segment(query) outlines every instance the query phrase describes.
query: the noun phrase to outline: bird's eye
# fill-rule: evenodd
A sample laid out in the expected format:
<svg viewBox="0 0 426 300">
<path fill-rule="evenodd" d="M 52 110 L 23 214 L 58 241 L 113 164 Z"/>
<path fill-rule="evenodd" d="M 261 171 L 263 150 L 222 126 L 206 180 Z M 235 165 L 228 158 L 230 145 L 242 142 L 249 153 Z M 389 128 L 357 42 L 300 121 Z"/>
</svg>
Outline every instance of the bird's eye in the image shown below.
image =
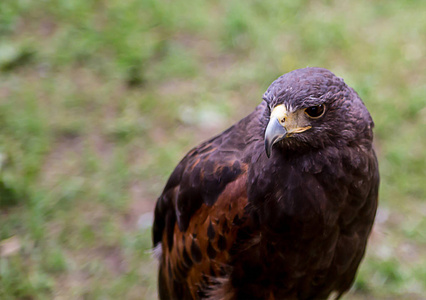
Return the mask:
<svg viewBox="0 0 426 300">
<path fill-rule="evenodd" d="M 320 117 L 324 114 L 325 110 L 325 105 L 321 104 L 321 105 L 309 107 L 305 109 L 305 113 L 311 118 L 312 118 L 316 119 Z"/>
</svg>

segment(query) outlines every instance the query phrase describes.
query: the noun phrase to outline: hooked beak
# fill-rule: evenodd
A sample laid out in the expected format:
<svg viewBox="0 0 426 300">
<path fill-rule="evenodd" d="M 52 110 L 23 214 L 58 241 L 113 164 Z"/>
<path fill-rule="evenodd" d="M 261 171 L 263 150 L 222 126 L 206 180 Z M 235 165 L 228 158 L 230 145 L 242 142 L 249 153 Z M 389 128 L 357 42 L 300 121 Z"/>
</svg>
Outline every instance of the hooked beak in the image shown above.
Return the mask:
<svg viewBox="0 0 426 300">
<path fill-rule="evenodd" d="M 281 104 L 274 107 L 272 111 L 270 116 L 270 120 L 265 131 L 265 148 L 268 159 L 270 157 L 273 145 L 283 139 L 287 137 L 293 136 L 295 134 L 299 134 L 308 130 L 312 127 L 307 119 L 304 115 L 304 110 L 299 110 L 294 112 L 288 111 L 284 104 Z"/>
<path fill-rule="evenodd" d="M 265 132 L 265 148 L 267 157 L 269 158 L 271 153 L 272 147 L 275 143 L 281 140 L 286 137 L 287 133 L 287 131 L 285 127 L 281 125 L 277 117 L 276 117 L 272 115 Z"/>
</svg>

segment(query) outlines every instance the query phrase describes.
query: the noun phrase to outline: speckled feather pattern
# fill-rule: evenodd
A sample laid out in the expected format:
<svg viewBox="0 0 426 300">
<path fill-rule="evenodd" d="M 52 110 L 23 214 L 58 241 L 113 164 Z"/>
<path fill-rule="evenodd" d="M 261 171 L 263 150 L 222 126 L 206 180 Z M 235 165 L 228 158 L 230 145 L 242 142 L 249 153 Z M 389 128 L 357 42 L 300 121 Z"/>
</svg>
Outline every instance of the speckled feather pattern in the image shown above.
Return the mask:
<svg viewBox="0 0 426 300">
<path fill-rule="evenodd" d="M 332 292 L 341 295 L 350 288 L 363 255 L 374 219 L 377 206 L 379 179 L 377 160 L 372 145 L 374 123 L 357 93 L 328 70 L 317 68 L 305 68 L 285 74 L 272 83 L 263 96 L 263 102 L 249 115 L 224 132 L 190 151 L 176 167 L 157 202 L 153 230 L 153 243 L 160 255 L 159 278 L 159 299 L 326 299 Z M 275 145 L 269 159 L 265 154 L 264 135 L 272 108 L 282 103 L 291 111 L 321 104 L 326 106 L 324 117 L 311 121 L 312 129 L 283 140 Z"/>
</svg>

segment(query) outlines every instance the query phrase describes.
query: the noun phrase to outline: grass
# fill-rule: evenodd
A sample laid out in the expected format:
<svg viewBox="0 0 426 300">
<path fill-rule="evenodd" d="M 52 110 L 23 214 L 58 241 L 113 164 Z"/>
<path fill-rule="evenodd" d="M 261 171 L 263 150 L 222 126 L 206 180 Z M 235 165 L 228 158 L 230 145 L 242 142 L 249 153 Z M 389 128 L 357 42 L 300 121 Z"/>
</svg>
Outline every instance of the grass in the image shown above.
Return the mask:
<svg viewBox="0 0 426 300">
<path fill-rule="evenodd" d="M 426 142 L 425 71 L 426 20 L 423 16 L 426 4 L 419 1 L 233 1 L 73 0 L 18 1 L 2 0 L 0 8 L 0 299 L 156 299 L 156 265 L 149 255 L 151 210 L 168 176 L 181 157 L 194 145 L 225 128 L 254 109 L 271 80 L 290 70 L 308 66 L 320 66 L 330 69 L 357 90 L 369 109 L 376 123 L 375 133 L 381 171 L 380 209 L 367 254 L 354 287 L 344 299 L 421 299 L 426 293 L 426 189 L 424 183 L 426 164 Z"/>
</svg>

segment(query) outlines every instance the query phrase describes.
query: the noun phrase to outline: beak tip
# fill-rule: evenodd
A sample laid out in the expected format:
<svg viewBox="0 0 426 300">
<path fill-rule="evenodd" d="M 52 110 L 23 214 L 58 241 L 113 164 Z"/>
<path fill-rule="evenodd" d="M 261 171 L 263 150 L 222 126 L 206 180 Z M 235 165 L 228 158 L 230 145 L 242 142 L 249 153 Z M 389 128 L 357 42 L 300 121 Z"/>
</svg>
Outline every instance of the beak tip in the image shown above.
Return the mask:
<svg viewBox="0 0 426 300">
<path fill-rule="evenodd" d="M 272 148 L 270 144 L 266 138 L 265 141 L 265 151 L 268 158 L 270 158 L 271 152 L 271 148 Z"/>
<path fill-rule="evenodd" d="M 266 152 L 265 150 L 267 158 L 269 159 L 271 154 L 271 151 L 270 150 L 266 148 Z"/>
</svg>

